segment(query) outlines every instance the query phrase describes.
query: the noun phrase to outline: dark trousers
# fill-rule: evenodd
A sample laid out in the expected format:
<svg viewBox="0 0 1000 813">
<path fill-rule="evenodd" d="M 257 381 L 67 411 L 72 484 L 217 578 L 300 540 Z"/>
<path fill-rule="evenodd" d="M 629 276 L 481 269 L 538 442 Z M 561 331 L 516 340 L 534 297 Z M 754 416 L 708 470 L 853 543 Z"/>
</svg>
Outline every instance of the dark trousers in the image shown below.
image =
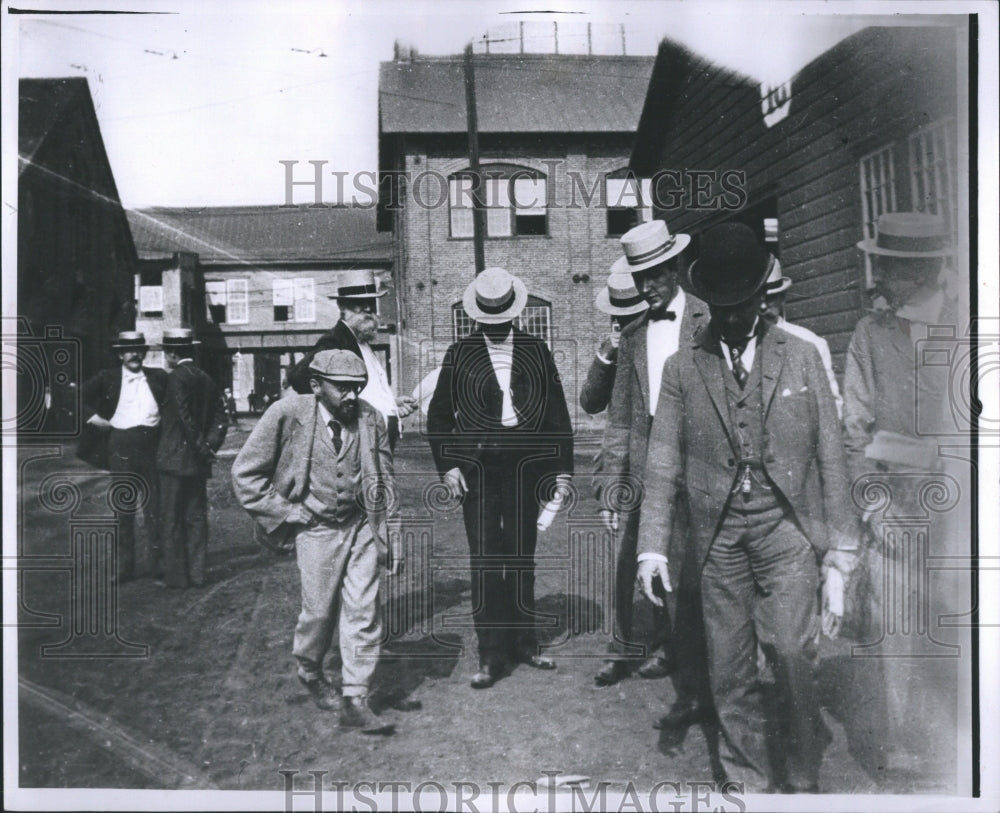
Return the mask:
<svg viewBox="0 0 1000 813">
<path fill-rule="evenodd" d="M 470 554 L 473 614 L 481 662 L 500 666 L 516 650 L 535 649 L 537 645 L 534 615 L 534 558 L 537 536 L 538 507 L 535 495 L 536 478 L 526 473 L 520 461 L 525 452 L 491 450 L 480 458 L 480 467 L 465 476 L 468 491 L 462 504 Z"/>
<path fill-rule="evenodd" d="M 390 451 L 394 453 L 397 443 L 401 436 L 399 425 L 399 417 L 392 415 L 387 417 L 387 430 L 390 447 Z"/>
<path fill-rule="evenodd" d="M 724 739 L 721 756 L 729 781 L 744 782 L 746 792 L 760 791 L 779 778 L 768 757 L 763 693 L 758 674 L 757 647 L 759 642 L 774 671 L 778 703 L 786 718 L 786 732 L 781 745 L 789 785 L 800 790 L 816 783 L 822 752 L 822 724 L 815 682 L 818 629 L 817 589 L 819 577 L 815 550 L 791 518 L 790 510 L 772 498 L 755 511 L 731 506 L 726 510 L 720 531 L 712 543 L 701 576 L 702 595 L 711 684 Z"/>
<path fill-rule="evenodd" d="M 708 709 L 713 703 L 708 667 L 708 656 L 702 607 L 702 597 L 698 585 L 685 583 L 682 576 L 682 584 L 665 598 L 672 623 L 670 627 L 669 649 L 673 657 L 674 667 L 670 676 L 679 702 L 696 701 Z"/>
<path fill-rule="evenodd" d="M 643 659 L 656 654 L 662 654 L 669 636 L 669 617 L 665 608 L 657 608 L 644 598 L 640 598 L 640 615 L 636 618 L 634 597 L 638 567 L 637 548 L 639 513 L 635 510 L 624 516 L 620 532 L 616 538 L 616 565 L 614 591 L 613 639 L 609 647 L 609 654 L 619 657 L 612 659 Z"/>
<path fill-rule="evenodd" d="M 165 574 L 166 584 L 171 587 L 203 586 L 205 580 L 205 567 L 208 532 L 207 515 L 207 479 L 200 475 L 181 475 L 161 470 L 161 505 Z"/>
<path fill-rule="evenodd" d="M 136 548 L 135 533 L 135 518 L 141 498 L 145 500 L 142 508 L 151 556 L 151 564 L 154 577 L 159 574 L 163 567 L 160 540 L 159 501 L 159 479 L 155 464 L 158 427 L 135 427 L 127 429 L 111 429 L 108 438 L 108 467 L 111 472 L 135 475 L 141 482 L 141 494 L 137 493 L 138 500 L 120 499 L 115 513 L 118 521 L 117 576 L 121 581 L 134 577 Z M 133 483 L 127 483 L 119 496 L 132 494 Z"/>
</svg>

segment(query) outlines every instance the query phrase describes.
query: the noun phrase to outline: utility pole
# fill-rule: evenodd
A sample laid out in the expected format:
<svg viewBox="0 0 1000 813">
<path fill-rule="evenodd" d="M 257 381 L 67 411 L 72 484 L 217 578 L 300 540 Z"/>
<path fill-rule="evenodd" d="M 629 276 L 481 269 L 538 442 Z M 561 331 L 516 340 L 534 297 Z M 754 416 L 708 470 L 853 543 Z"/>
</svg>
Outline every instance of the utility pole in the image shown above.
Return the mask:
<svg viewBox="0 0 1000 813">
<path fill-rule="evenodd" d="M 473 180 L 473 230 L 475 269 L 477 275 L 485 268 L 484 237 L 486 224 L 483 197 L 483 179 L 480 171 L 477 112 L 473 58 L 473 49 L 471 42 L 465 47 L 464 71 L 466 98 L 468 142 L 470 174 Z"/>
</svg>

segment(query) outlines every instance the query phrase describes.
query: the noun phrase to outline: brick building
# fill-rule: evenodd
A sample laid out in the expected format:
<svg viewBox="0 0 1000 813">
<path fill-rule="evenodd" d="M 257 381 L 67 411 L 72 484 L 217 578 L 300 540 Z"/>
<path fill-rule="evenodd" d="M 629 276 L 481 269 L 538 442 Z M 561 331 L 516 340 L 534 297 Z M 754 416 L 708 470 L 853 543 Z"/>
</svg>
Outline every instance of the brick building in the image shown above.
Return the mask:
<svg viewBox="0 0 1000 813">
<path fill-rule="evenodd" d="M 606 316 L 595 309 L 594 301 L 620 251 L 619 235 L 651 212 L 641 207 L 641 180 L 626 178 L 628 158 L 653 63 L 653 57 L 497 54 L 474 57 L 480 151 L 487 207 L 486 266 L 502 266 L 524 280 L 531 295 L 521 326 L 549 341 L 561 373 L 572 413 L 579 420 L 591 420 L 576 408 L 577 395 L 596 344 L 608 326 Z M 379 100 L 379 228 L 392 231 L 403 341 L 400 391 L 409 392 L 441 359 L 448 345 L 473 329 L 461 306 L 461 295 L 475 274 L 468 160 L 464 74 L 462 57 L 406 57 L 381 65 Z"/>
<path fill-rule="evenodd" d="M 375 210 L 345 207 L 248 206 L 189 209 L 150 209 L 128 213 L 141 261 L 136 279 L 137 325 L 154 342 L 162 335 L 163 327 L 193 327 L 202 341 L 201 362 L 222 387 L 232 387 L 239 409 L 247 410 L 249 393 L 274 397 L 280 394 L 285 370 L 340 319 L 334 299 L 342 271 L 370 267 L 391 295 L 379 299 L 382 332 L 374 346 L 391 376 L 397 356 L 396 307 L 391 271 L 391 246 L 389 236 L 375 233 Z M 151 353 L 151 363 L 158 363 L 157 355 Z"/>
<path fill-rule="evenodd" d="M 968 107 L 968 31 L 966 18 L 936 16 L 930 24 L 866 28 L 838 43 L 775 88 L 708 63 L 668 40 L 662 44 L 656 60 L 630 163 L 635 173 L 649 177 L 668 170 L 657 182 L 654 208 L 675 230 L 693 234 L 690 258 L 697 256 L 699 237 L 708 227 L 730 219 L 746 221 L 781 259 L 784 273 L 794 281 L 788 301 L 788 317 L 828 339 L 838 373 L 856 322 L 869 306 L 870 267 L 855 243 L 870 235 L 880 212 L 922 210 L 946 216 L 960 246 L 954 260 L 959 278 L 968 280 Z M 702 195 L 691 188 L 691 169 L 715 175 L 701 175 Z M 726 172 L 730 180 L 743 189 L 739 195 L 725 192 Z"/>
</svg>

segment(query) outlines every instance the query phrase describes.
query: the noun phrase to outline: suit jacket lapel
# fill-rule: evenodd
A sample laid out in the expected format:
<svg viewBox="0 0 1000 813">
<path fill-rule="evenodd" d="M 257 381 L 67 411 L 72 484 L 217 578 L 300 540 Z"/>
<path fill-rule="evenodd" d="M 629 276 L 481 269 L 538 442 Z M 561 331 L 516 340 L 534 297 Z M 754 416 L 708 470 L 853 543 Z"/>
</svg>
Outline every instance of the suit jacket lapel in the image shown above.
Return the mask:
<svg viewBox="0 0 1000 813">
<path fill-rule="evenodd" d="M 774 395 L 784 360 L 786 341 L 786 334 L 780 330 L 770 329 L 769 326 L 764 326 L 762 335 L 758 340 L 757 352 L 762 356 L 762 381 L 763 413 L 766 418 Z"/>
<path fill-rule="evenodd" d="M 475 343 L 471 349 L 472 358 L 468 360 L 468 369 L 475 370 L 486 369 L 489 375 L 483 383 L 490 382 L 490 387 L 494 409 L 490 416 L 499 420 L 502 413 L 502 394 L 498 380 L 487 345 L 485 334 L 479 332 L 473 335 Z"/>
<path fill-rule="evenodd" d="M 648 357 L 648 316 L 643 316 L 644 321 L 634 334 L 635 342 L 633 356 L 633 364 L 639 381 L 647 416 L 651 411 L 649 384 Z"/>
<path fill-rule="evenodd" d="M 722 374 L 722 366 L 724 362 L 721 358 L 721 351 L 718 341 L 707 327 L 697 335 L 693 358 L 729 440 L 731 445 L 736 448 L 735 442 L 729 423 L 729 412 L 726 396 L 726 387 Z"/>
<path fill-rule="evenodd" d="M 341 340 L 346 347 L 356 354 L 361 356 L 360 346 L 352 330 L 347 325 L 342 319 L 335 325 L 334 332 L 339 332 Z"/>
</svg>

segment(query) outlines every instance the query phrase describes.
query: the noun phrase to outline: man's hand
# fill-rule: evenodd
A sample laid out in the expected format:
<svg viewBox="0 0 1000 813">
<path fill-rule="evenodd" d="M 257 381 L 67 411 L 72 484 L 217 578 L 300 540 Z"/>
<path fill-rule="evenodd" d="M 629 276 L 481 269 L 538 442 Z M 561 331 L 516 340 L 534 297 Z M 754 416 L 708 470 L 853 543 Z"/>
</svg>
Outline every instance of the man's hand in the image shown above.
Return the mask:
<svg viewBox="0 0 1000 813">
<path fill-rule="evenodd" d="M 597 350 L 597 354 L 611 364 L 616 361 L 617 352 L 620 341 L 620 334 L 613 333 L 603 339 Z"/>
<path fill-rule="evenodd" d="M 405 560 L 400 556 L 391 556 L 386 572 L 388 576 L 399 576 L 403 574 L 405 564 Z"/>
<path fill-rule="evenodd" d="M 293 504 L 292 509 L 286 517 L 284 521 L 288 524 L 294 524 L 310 526 L 316 524 L 316 517 L 310 510 L 303 505 L 299 504 Z"/>
<path fill-rule="evenodd" d="M 655 591 L 655 584 L 658 580 L 666 592 L 672 592 L 666 560 L 654 559 L 646 559 L 639 562 L 637 578 L 643 593 L 655 606 L 660 607 L 664 606 L 663 598 Z"/>
<path fill-rule="evenodd" d="M 106 429 L 112 428 L 112 425 L 110 421 L 95 413 L 88 419 L 87 423 L 99 428 Z"/>
<path fill-rule="evenodd" d="M 823 559 L 821 571 L 825 572 L 830 569 L 835 569 L 842 575 L 845 581 L 850 575 L 858 563 L 858 551 L 854 550 L 844 550 L 832 549 L 827 551 Z"/>
<path fill-rule="evenodd" d="M 450 496 L 453 498 L 459 498 L 465 494 L 468 490 L 466 482 L 459 468 L 456 467 L 448 471 L 444 476 L 443 481 L 447 488 Z"/>
<path fill-rule="evenodd" d="M 560 502 L 564 502 L 570 497 L 572 486 L 572 476 L 568 474 L 559 474 L 556 478 L 555 492 L 553 496 L 559 498 Z"/>
<path fill-rule="evenodd" d="M 599 513 L 604 526 L 611 532 L 617 532 L 619 525 L 619 513 L 606 509 L 601 509 Z"/>
<path fill-rule="evenodd" d="M 413 413 L 418 407 L 419 405 L 417 400 L 409 396 L 400 396 L 396 398 L 396 404 L 398 416 L 401 419 L 406 417 Z"/>
</svg>

